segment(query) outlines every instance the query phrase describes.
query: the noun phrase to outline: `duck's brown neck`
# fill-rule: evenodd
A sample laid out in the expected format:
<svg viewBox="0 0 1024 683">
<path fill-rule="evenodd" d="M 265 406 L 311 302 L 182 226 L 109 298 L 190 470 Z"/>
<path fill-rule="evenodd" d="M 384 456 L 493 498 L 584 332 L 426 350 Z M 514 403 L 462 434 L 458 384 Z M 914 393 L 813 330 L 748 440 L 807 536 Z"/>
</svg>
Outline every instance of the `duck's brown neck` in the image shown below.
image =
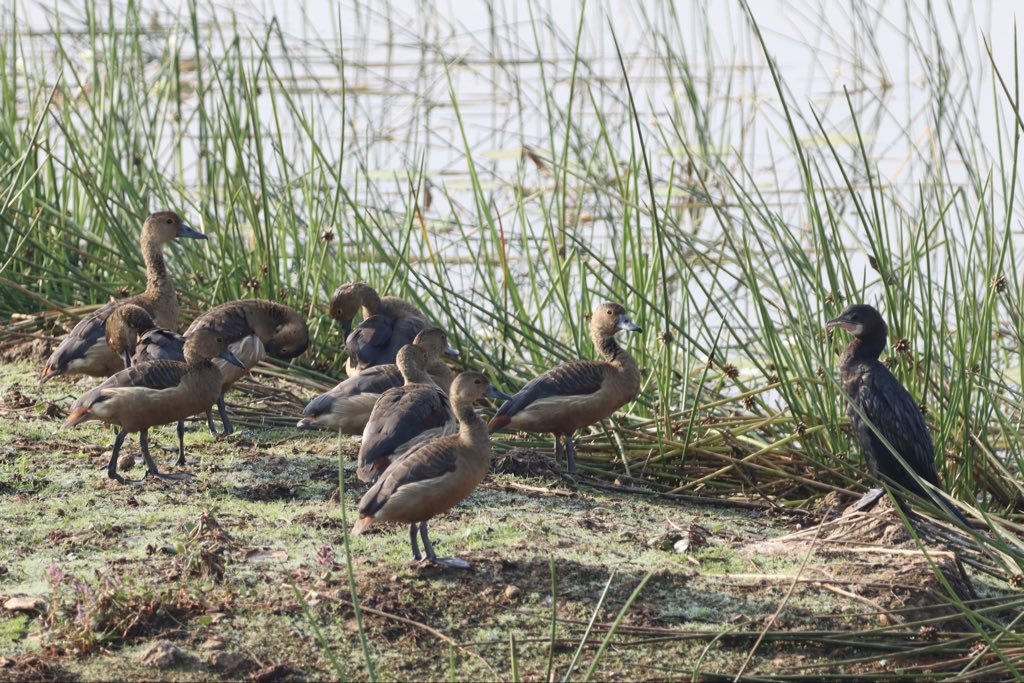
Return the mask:
<svg viewBox="0 0 1024 683">
<path fill-rule="evenodd" d="M 403 376 L 405 384 L 433 384 L 433 381 L 425 369 L 417 365 L 407 364 L 409 365 L 400 365 L 399 368 Z"/>
<path fill-rule="evenodd" d="M 163 254 L 164 244 L 152 236 L 144 233 L 141 242 L 142 252 L 147 271 L 147 280 L 146 295 L 153 300 L 172 300 L 176 303 L 175 291 L 167 269 Z"/>
<path fill-rule="evenodd" d="M 610 363 L 624 369 L 637 367 L 635 361 L 629 352 L 622 348 L 618 343 L 614 335 L 607 335 L 596 332 L 592 332 L 592 339 L 597 349 L 605 358 Z"/>
<path fill-rule="evenodd" d="M 464 399 L 457 395 L 452 398 L 453 411 L 459 423 L 459 435 L 461 441 L 474 444 L 489 440 L 487 426 L 480 418 L 473 406 L 473 402 Z"/>
<path fill-rule="evenodd" d="M 205 357 L 202 353 L 186 345 L 183 351 L 186 366 L 191 370 L 196 370 L 208 367 L 216 370 L 216 367 L 209 358 Z"/>
<path fill-rule="evenodd" d="M 367 288 L 361 292 L 360 297 L 364 318 L 367 318 L 377 313 L 381 308 L 382 304 L 382 300 L 375 290 Z"/>
<path fill-rule="evenodd" d="M 258 300 L 246 303 L 253 308 L 254 315 L 248 316 L 250 326 L 261 338 L 268 354 L 283 358 L 291 358 L 300 354 L 308 347 L 308 329 L 302 316 L 289 307 L 269 301 Z"/>
<path fill-rule="evenodd" d="M 369 311 L 369 315 L 376 313 L 380 313 L 390 317 L 402 317 L 406 316 L 423 317 L 422 313 L 415 307 L 400 298 L 394 297 L 388 297 L 380 298 L 374 291 L 372 296 L 376 297 L 375 307 L 371 310 L 366 298 L 364 298 L 364 313 Z"/>
</svg>

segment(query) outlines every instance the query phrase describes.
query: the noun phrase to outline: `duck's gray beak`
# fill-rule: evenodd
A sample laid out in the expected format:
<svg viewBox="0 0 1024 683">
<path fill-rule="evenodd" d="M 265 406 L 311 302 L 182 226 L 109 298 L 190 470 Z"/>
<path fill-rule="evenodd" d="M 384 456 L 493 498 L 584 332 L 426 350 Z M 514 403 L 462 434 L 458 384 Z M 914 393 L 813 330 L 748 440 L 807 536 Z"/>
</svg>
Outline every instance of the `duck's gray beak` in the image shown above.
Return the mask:
<svg viewBox="0 0 1024 683">
<path fill-rule="evenodd" d="M 460 355 L 458 350 L 451 346 L 447 346 L 443 351 L 444 355 L 453 357 L 457 357 Z"/>
<path fill-rule="evenodd" d="M 344 337 L 346 341 L 352 330 L 352 319 L 344 320 L 341 321 Z"/>
<path fill-rule="evenodd" d="M 195 239 L 208 239 L 207 235 L 194 229 L 188 225 L 183 223 L 182 226 L 181 231 L 178 236 L 181 237 Z"/>
<path fill-rule="evenodd" d="M 245 365 L 238 359 L 230 349 L 225 349 L 219 356 L 219 357 L 240 368 L 245 369 Z"/>
<path fill-rule="evenodd" d="M 511 400 L 512 397 L 502 392 L 493 386 L 493 385 L 488 388 L 488 390 L 484 396 L 491 398 L 501 399 L 506 401 Z"/>
<path fill-rule="evenodd" d="M 632 332 L 642 332 L 642 328 L 633 322 L 624 314 L 619 316 L 617 325 L 617 329 Z"/>
</svg>

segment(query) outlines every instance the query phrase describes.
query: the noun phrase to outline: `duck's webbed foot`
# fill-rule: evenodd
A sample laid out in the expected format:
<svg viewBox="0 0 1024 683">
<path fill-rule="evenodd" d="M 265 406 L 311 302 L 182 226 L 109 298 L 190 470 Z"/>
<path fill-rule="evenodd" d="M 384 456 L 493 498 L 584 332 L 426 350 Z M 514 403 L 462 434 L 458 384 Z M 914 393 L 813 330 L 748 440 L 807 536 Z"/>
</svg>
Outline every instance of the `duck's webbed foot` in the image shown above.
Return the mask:
<svg viewBox="0 0 1024 683">
<path fill-rule="evenodd" d="M 174 474 L 162 473 L 149 453 L 148 442 L 148 430 L 143 430 L 140 434 L 140 445 L 145 463 L 147 468 L 147 477 L 150 476 L 163 480 L 170 481 L 178 481 L 193 478 L 191 474 L 187 473 Z"/>
<path fill-rule="evenodd" d="M 432 563 L 455 569 L 462 569 L 466 570 L 471 569 L 470 563 L 464 560 L 456 558 L 438 557 L 432 546 L 428 536 L 427 522 L 423 521 L 419 525 L 420 534 L 428 560 Z"/>
</svg>

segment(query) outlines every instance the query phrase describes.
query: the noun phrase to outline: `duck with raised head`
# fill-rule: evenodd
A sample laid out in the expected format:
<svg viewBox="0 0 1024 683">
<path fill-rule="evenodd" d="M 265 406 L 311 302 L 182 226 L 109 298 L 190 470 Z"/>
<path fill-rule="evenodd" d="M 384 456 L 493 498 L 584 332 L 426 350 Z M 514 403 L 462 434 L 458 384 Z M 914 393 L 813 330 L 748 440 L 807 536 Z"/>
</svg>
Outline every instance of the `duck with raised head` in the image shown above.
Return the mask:
<svg viewBox="0 0 1024 683">
<path fill-rule="evenodd" d="M 394 364 L 387 364 L 370 367 L 360 373 L 341 382 L 329 391 L 314 398 L 307 404 L 296 426 L 301 429 L 316 427 L 338 429 L 347 434 L 358 435 L 363 433 L 377 400 L 387 390 L 402 386 L 405 381 L 398 366 Z M 458 352 L 448 345 L 446 334 L 438 328 L 428 328 L 417 335 L 412 344 L 424 349 L 428 357 L 427 372 L 434 384 L 447 394 L 454 376 L 453 372 L 443 359 L 442 355 L 458 356 Z"/>
<path fill-rule="evenodd" d="M 329 312 L 331 317 L 342 323 L 348 357 L 345 370 L 349 376 L 355 376 L 367 368 L 379 365 L 394 363 L 399 349 L 412 342 L 418 333 L 430 326 L 425 317 L 416 307 L 397 297 L 382 297 L 371 287 L 363 283 L 351 283 L 340 286 L 332 295 Z M 352 329 L 353 319 L 362 309 L 364 319 L 356 329 Z"/>
<path fill-rule="evenodd" d="M 880 439 L 879 434 L 884 437 L 911 469 L 922 479 L 940 489 L 940 483 L 934 461 L 934 448 L 929 431 L 917 403 L 879 358 L 887 342 L 887 326 L 880 312 L 870 305 L 855 304 L 848 307 L 837 317 L 826 322 L 827 329 L 840 328 L 854 336 L 840 356 L 839 364 L 840 378 L 848 403 L 847 414 L 870 471 L 876 477 L 890 481 L 927 500 L 929 495 Z M 937 497 L 962 522 L 969 527 L 969 521 L 942 495 Z M 866 498 L 872 503 L 878 498 L 869 494 Z M 897 497 L 896 502 L 903 505 L 902 500 Z"/>
<path fill-rule="evenodd" d="M 459 422 L 459 433 L 428 440 L 412 450 L 400 461 L 390 466 L 361 499 L 358 507 L 359 517 L 352 530 L 352 535 L 359 535 L 375 522 L 394 521 L 409 525 L 409 537 L 414 560 L 422 560 L 416 535 L 422 540 L 428 560 L 454 568 L 470 568 L 467 562 L 453 558 L 438 558 L 428 536 L 427 521 L 450 509 L 467 497 L 485 477 L 490 467 L 491 454 L 490 439 L 486 425 L 473 408 L 473 402 L 485 397 L 508 398 L 493 387 L 487 377 L 478 372 L 464 372 L 457 376 L 451 387 L 451 401 Z"/>
<path fill-rule="evenodd" d="M 370 482 L 376 480 L 383 471 L 420 443 L 456 431 L 458 424 L 447 395 L 432 380 L 426 370 L 428 358 L 423 348 L 411 343 L 398 352 L 397 365 L 405 382 L 402 386 L 389 389 L 382 393 L 373 408 L 362 434 L 356 472 L 361 481 Z"/>
<path fill-rule="evenodd" d="M 640 372 L 634 358 L 616 342 L 615 336 L 618 331 L 640 332 L 641 328 L 631 321 L 620 304 L 607 302 L 596 307 L 590 322 L 590 334 L 596 348 L 605 357 L 605 361 L 577 360 L 560 364 L 532 380 L 499 409 L 489 424 L 490 432 L 506 429 L 554 433 L 555 459 L 559 458 L 561 450 L 560 437 L 564 437 L 568 472 L 576 472 L 573 436 L 575 431 L 609 417 L 620 407 L 636 398 L 640 389 Z"/>
<path fill-rule="evenodd" d="M 148 450 L 148 430 L 155 426 L 179 421 L 208 409 L 219 395 L 222 379 L 219 371 L 210 359 L 218 356 L 237 365 L 241 365 L 228 348 L 229 343 L 221 332 L 211 327 L 205 327 L 192 331 L 187 337 L 184 348 L 185 362 L 166 360 L 141 363 L 120 371 L 75 401 L 62 428 L 72 427 L 88 420 L 98 420 L 120 426 L 108 465 L 108 477 L 122 483 L 137 483 L 126 479 L 116 471 L 118 456 L 126 435 L 131 432 L 140 432 L 140 445 L 148 475 L 167 480 L 180 480 L 189 475 L 165 474 L 160 472 Z"/>
<path fill-rule="evenodd" d="M 114 309 L 123 304 L 135 304 L 145 309 L 159 327 L 177 330 L 179 306 L 175 289 L 167 269 L 163 254 L 164 245 L 176 238 L 206 239 L 206 235 L 191 228 L 173 211 L 152 213 L 144 222 L 141 233 L 141 247 L 147 273 L 147 287 L 142 294 L 107 304 L 79 321 L 48 358 L 40 377 L 40 383 L 61 375 L 83 375 L 107 377 L 125 367 L 122 359 L 107 346 L 105 339 L 105 322 Z"/>
</svg>

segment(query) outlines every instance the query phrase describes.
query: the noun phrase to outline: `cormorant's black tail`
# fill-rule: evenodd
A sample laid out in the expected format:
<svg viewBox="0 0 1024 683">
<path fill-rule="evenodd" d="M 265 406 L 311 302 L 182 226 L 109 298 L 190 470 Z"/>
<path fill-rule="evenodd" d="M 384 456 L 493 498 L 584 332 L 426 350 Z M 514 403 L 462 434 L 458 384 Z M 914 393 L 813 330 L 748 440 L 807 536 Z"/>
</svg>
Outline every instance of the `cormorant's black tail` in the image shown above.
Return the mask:
<svg viewBox="0 0 1024 683">
<path fill-rule="evenodd" d="M 942 503 L 944 507 L 948 510 L 960 521 L 962 525 L 969 529 L 973 529 L 974 525 L 962 514 L 945 494 L 941 493 L 937 493 L 937 497 Z"/>
</svg>

